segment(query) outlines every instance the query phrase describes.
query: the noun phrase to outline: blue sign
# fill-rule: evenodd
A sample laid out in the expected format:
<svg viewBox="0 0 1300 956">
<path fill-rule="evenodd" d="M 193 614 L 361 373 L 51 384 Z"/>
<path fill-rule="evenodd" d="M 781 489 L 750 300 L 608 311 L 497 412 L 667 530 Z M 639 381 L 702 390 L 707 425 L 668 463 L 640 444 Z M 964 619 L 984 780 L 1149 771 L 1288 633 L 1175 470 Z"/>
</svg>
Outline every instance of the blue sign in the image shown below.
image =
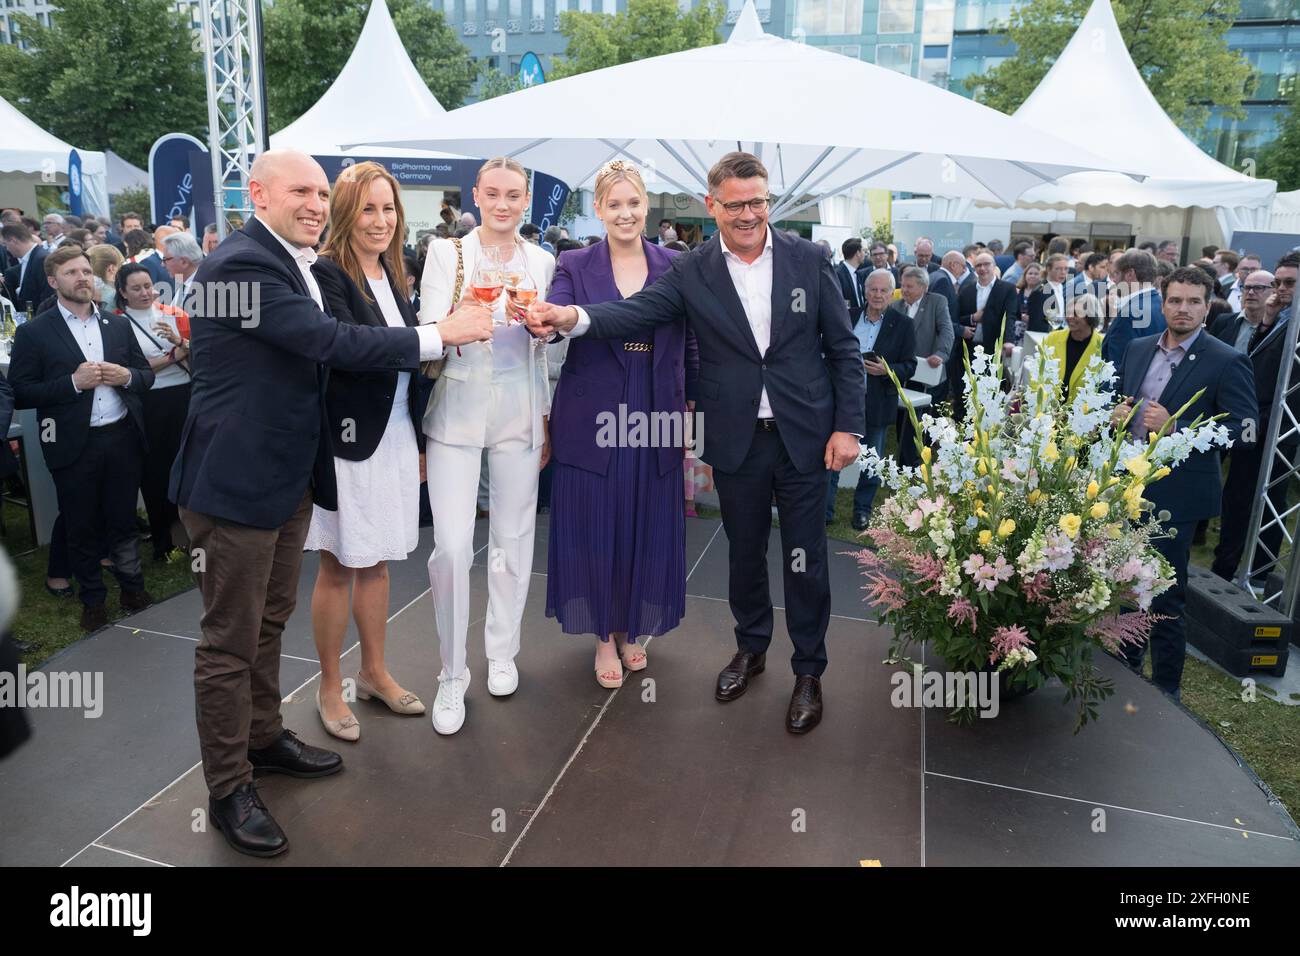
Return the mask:
<svg viewBox="0 0 1300 956">
<path fill-rule="evenodd" d="M 570 191 L 565 183 L 545 173 L 534 171 L 532 187 L 532 202 L 529 221 L 535 223 L 544 231 L 550 226 L 559 224 L 559 220 Z"/>
<path fill-rule="evenodd" d="M 79 216 L 83 215 L 82 194 L 82 164 L 78 153 L 75 149 L 70 152 L 68 168 L 68 204 L 71 215 Z"/>
<path fill-rule="evenodd" d="M 196 185 L 192 170 L 192 163 L 210 164 L 207 149 L 198 139 L 187 134 L 174 133 L 161 136 L 151 147 L 148 164 L 150 180 L 151 220 L 155 223 L 164 223 L 176 216 L 187 216 L 198 229 L 194 212 L 196 202 L 203 203 L 205 197 L 196 197 Z M 206 207 L 213 208 L 214 197 L 207 197 Z"/>
<path fill-rule="evenodd" d="M 545 75 L 540 60 L 536 54 L 530 51 L 523 56 L 520 63 L 518 78 L 520 85 L 525 88 L 540 84 L 545 82 Z"/>
</svg>

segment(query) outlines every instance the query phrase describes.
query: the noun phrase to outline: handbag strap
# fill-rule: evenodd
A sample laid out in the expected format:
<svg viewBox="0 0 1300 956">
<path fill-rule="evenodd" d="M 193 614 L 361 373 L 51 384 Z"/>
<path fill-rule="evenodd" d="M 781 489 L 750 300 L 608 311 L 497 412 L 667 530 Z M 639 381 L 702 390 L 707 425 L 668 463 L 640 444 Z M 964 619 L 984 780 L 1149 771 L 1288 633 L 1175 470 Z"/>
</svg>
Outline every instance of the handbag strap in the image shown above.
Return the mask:
<svg viewBox="0 0 1300 956">
<path fill-rule="evenodd" d="M 124 308 L 122 312 L 134 326 L 142 332 L 159 350 L 165 354 L 169 351 L 158 338 L 153 335 L 150 331 L 146 329 Z M 183 360 L 177 360 L 173 363 L 181 368 L 186 374 L 192 378 L 192 372 Z"/>
<path fill-rule="evenodd" d="M 451 240 L 455 248 L 457 257 L 456 273 L 451 306 L 451 311 L 455 310 L 457 304 L 460 300 L 464 278 L 464 260 L 461 239 L 454 236 Z"/>
</svg>

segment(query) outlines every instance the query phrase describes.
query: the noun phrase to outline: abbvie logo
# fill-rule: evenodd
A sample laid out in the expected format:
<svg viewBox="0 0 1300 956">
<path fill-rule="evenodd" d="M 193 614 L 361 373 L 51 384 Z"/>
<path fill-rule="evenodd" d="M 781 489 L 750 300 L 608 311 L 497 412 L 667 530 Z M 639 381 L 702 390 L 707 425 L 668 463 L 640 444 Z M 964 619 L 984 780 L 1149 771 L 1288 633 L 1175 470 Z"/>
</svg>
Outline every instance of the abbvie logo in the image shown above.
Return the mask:
<svg viewBox="0 0 1300 956">
<path fill-rule="evenodd" d="M 81 893 L 78 886 L 73 885 L 69 893 L 58 893 L 51 897 L 50 925 L 56 927 L 131 927 L 134 936 L 148 936 L 151 931 L 151 893 Z"/>
</svg>

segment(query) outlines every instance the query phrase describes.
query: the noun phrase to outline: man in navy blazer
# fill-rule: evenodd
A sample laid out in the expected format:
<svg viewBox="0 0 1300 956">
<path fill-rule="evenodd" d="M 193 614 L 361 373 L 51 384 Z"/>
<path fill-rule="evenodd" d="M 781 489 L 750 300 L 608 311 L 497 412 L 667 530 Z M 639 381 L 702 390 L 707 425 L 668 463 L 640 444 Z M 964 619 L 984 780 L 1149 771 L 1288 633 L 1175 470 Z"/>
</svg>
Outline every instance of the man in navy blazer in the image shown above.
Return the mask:
<svg viewBox="0 0 1300 956">
<path fill-rule="evenodd" d="M 887 368 L 893 370 L 900 381 L 906 383 L 915 373 L 917 363 L 915 326 L 904 312 L 889 308 L 894 290 L 893 274 L 887 269 L 878 269 L 868 274 L 865 292 L 867 305 L 863 316 L 854 323 L 853 329 L 866 373 L 865 413 L 861 445 L 872 447 L 883 457 L 888 428 L 894 425 L 899 406 L 898 392 L 888 374 Z M 868 475 L 864 469 L 859 475 L 854 494 L 852 525 L 855 530 L 864 530 L 869 523 L 873 503 L 880 484 L 880 477 Z M 831 469 L 826 504 L 826 524 L 833 521 L 840 472 Z"/>
<path fill-rule="evenodd" d="M 858 457 L 865 385 L 862 360 L 841 289 L 828 260 L 816 245 L 770 228 L 767 220 L 769 176 L 757 156 L 735 151 L 721 158 L 709 173 L 706 206 L 718 224 L 718 234 L 688 254 L 681 255 L 657 282 L 627 300 L 579 308 L 546 304 L 535 307 L 528 321 L 533 334 L 570 333 L 619 338 L 685 317 L 696 336 L 700 353 L 699 408 L 704 423 L 703 459 L 713 466 L 730 556 L 729 594 L 739 651 L 719 675 L 715 698 L 727 702 L 742 696 L 751 678 L 763 671 L 774 624 L 766 560 L 774 492 L 780 517 L 787 623 L 795 649 L 791 663 L 797 679 L 785 722 L 790 733 L 805 733 L 817 725 L 822 715 L 820 676 L 826 667 L 825 633 L 831 611 L 823 514 L 828 469 L 839 470 Z"/>
<path fill-rule="evenodd" d="M 856 323 L 863 312 L 863 282 L 858 272 L 865 258 L 862 240 L 854 236 L 844 241 L 841 250 L 843 259 L 835 268 L 836 276 L 840 284 L 848 309 L 851 322 Z"/>
<path fill-rule="evenodd" d="M 302 550 L 314 503 L 333 511 L 337 506 L 325 388 L 327 366 L 359 371 L 414 370 L 421 361 L 440 358 L 443 347 L 491 337 L 491 315 L 480 306 L 467 306 L 436 326 L 390 328 L 337 322 L 323 311 L 323 297 L 311 267 L 329 207 L 329 182 L 319 164 L 305 154 L 280 149 L 259 155 L 250 173 L 250 196 L 257 215 L 206 258 L 196 274 L 191 329 L 193 387 L 169 493 L 189 534 L 204 605 L 203 634 L 195 656 L 196 716 L 211 819 L 233 848 L 248 855 L 271 856 L 287 850 L 287 840 L 251 784 L 254 768 L 312 778 L 340 770 L 340 755 L 302 743 L 280 723 L 280 635 L 295 604 Z"/>
<path fill-rule="evenodd" d="M 0 231 L 6 249 L 13 263 L 3 273 L 4 285 L 9 293 L 9 297 L 19 311 L 29 310 L 35 315 L 47 300 L 52 300 L 54 293 L 45 275 L 44 262 L 48 252 L 24 224 L 6 224 Z"/>
<path fill-rule="evenodd" d="M 1166 329 L 1166 320 L 1162 308 L 1162 297 L 1156 286 L 1158 267 L 1156 258 L 1144 250 L 1131 250 L 1116 260 L 1115 269 L 1119 277 L 1121 297 L 1116 304 L 1116 313 L 1106 330 L 1102 345 L 1102 360 L 1119 365 L 1130 342 L 1140 338 L 1159 335 Z"/>
<path fill-rule="evenodd" d="M 1165 301 L 1167 328 L 1162 334 L 1137 337 L 1125 352 L 1118 371 L 1119 388 L 1126 400 L 1116 408 L 1112 421 L 1123 422 L 1136 407 L 1129 429 L 1140 440 L 1157 431 L 1202 388 L 1205 392 L 1170 427 L 1167 434 L 1201 416 L 1204 420 L 1221 414 L 1234 443 L 1257 440 L 1259 414 L 1251 366 L 1248 358 L 1212 336 L 1204 325 L 1213 291 L 1213 280 L 1200 268 L 1183 266 L 1170 275 L 1166 285 Z M 1198 522 L 1219 515 L 1222 494 L 1220 453 L 1217 448 L 1193 453 L 1166 477 L 1150 484 L 1143 495 L 1153 503 L 1155 512 L 1169 511 L 1169 518 L 1161 525 L 1172 537 L 1157 538 L 1153 543 L 1177 573 L 1175 585 L 1152 601 L 1151 612 L 1168 617 L 1155 623 L 1150 638 L 1153 683 L 1178 699 L 1185 654 L 1184 605 L 1191 539 Z M 1126 661 L 1140 673 L 1146 646 L 1125 648 Z"/>
</svg>

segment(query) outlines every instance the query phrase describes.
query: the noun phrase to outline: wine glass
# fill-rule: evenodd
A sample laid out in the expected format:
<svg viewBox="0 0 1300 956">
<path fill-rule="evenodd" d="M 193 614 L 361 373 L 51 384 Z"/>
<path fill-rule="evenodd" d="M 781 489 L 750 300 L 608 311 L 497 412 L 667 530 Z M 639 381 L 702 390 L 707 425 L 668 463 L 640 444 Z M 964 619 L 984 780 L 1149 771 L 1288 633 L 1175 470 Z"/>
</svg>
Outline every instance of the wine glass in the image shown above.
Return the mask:
<svg viewBox="0 0 1300 956">
<path fill-rule="evenodd" d="M 502 269 L 504 283 L 507 289 L 516 285 L 527 275 L 527 260 L 520 246 L 516 244 L 508 256 L 501 252 Z"/>
<path fill-rule="evenodd" d="M 504 287 L 503 272 L 499 256 L 485 248 L 484 253 L 477 262 L 471 279 L 470 292 L 474 299 L 486 307 L 493 310 L 493 325 L 500 324 L 496 318 L 495 307 L 500 299 Z"/>
<path fill-rule="evenodd" d="M 515 284 L 507 284 L 506 291 L 511 303 L 526 314 L 538 296 L 538 289 L 535 281 L 527 271 L 518 274 Z M 508 319 L 511 323 L 522 321 L 514 314 L 509 314 Z"/>
</svg>

